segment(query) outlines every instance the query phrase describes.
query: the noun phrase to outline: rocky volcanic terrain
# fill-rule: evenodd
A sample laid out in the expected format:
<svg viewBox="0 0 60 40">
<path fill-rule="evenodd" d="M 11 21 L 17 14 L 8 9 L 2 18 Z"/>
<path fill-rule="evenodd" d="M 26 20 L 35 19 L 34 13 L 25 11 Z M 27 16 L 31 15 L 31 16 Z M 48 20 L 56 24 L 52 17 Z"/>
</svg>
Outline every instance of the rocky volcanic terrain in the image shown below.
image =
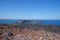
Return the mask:
<svg viewBox="0 0 60 40">
<path fill-rule="evenodd" d="M 54 25 L 25 25 L 25 24 L 19 24 L 17 23 L 17 24 L 11 24 L 11 25 L 7 25 L 7 24 L 0 24 L 0 40 L 60 40 L 60 27 L 58 26 L 58 27 Z M 18 25 L 17 24 L 18 24 Z"/>
</svg>

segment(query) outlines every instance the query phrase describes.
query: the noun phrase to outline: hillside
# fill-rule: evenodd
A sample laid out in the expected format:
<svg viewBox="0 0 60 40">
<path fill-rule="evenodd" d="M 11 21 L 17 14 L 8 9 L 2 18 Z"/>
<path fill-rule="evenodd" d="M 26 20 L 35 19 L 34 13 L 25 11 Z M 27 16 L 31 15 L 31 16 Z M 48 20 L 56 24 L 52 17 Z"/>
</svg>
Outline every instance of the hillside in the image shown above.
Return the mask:
<svg viewBox="0 0 60 40">
<path fill-rule="evenodd" d="M 26 24 L 26 21 L 23 21 L 25 22 L 11 24 L 7 25 L 8 24 L 0 24 L 0 40 L 60 40 L 60 26 L 50 25 L 43 25 L 39 24 L 41 25 L 33 24 L 28 23 L 30 24 Z"/>
</svg>

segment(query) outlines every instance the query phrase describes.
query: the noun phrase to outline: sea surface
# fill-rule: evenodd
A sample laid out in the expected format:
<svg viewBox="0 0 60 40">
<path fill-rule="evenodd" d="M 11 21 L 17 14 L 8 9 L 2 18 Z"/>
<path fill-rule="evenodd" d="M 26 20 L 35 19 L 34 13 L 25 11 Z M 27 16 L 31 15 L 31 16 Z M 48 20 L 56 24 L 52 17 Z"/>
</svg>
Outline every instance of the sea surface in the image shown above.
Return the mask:
<svg viewBox="0 0 60 40">
<path fill-rule="evenodd" d="M 41 24 L 47 25 L 52 24 L 52 25 L 56 25 L 60 26 L 60 20 L 35 20 Z M 20 20 L 0 20 L 0 24 L 10 24 L 18 22 Z"/>
<path fill-rule="evenodd" d="M 17 22 L 19 20 L 0 20 L 0 24 L 11 24 Z"/>
</svg>

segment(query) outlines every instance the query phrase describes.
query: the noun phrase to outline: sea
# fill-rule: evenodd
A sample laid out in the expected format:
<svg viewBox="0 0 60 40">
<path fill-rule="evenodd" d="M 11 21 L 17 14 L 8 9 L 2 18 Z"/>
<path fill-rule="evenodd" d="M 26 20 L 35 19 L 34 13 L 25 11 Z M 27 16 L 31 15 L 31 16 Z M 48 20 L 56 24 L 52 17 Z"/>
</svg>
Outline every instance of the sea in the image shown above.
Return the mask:
<svg viewBox="0 0 60 40">
<path fill-rule="evenodd" d="M 56 25 L 60 26 L 60 20 L 37 20 L 35 21 L 41 23 L 39 24 L 50 25 L 48 24 Z M 21 20 L 0 20 L 0 24 L 10 24 L 15 23 Z"/>
</svg>

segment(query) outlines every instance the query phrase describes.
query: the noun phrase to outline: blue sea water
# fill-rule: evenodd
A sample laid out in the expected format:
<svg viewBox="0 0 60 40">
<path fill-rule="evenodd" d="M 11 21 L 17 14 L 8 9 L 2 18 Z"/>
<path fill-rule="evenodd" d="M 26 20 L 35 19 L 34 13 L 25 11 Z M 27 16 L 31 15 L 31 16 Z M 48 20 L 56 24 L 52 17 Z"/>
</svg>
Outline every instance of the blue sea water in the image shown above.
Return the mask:
<svg viewBox="0 0 60 40">
<path fill-rule="evenodd" d="M 48 24 L 56 25 L 60 26 L 60 20 L 39 20 L 41 21 L 37 21 L 41 24 L 50 25 Z M 9 24 L 14 23 L 20 20 L 0 20 L 0 24 Z"/>
<path fill-rule="evenodd" d="M 43 20 L 43 22 L 42 20 L 43 24 L 50 25 L 48 24 L 56 25 L 60 26 L 60 20 Z"/>
<path fill-rule="evenodd" d="M 11 24 L 17 22 L 19 20 L 0 20 L 0 24 Z"/>
</svg>

